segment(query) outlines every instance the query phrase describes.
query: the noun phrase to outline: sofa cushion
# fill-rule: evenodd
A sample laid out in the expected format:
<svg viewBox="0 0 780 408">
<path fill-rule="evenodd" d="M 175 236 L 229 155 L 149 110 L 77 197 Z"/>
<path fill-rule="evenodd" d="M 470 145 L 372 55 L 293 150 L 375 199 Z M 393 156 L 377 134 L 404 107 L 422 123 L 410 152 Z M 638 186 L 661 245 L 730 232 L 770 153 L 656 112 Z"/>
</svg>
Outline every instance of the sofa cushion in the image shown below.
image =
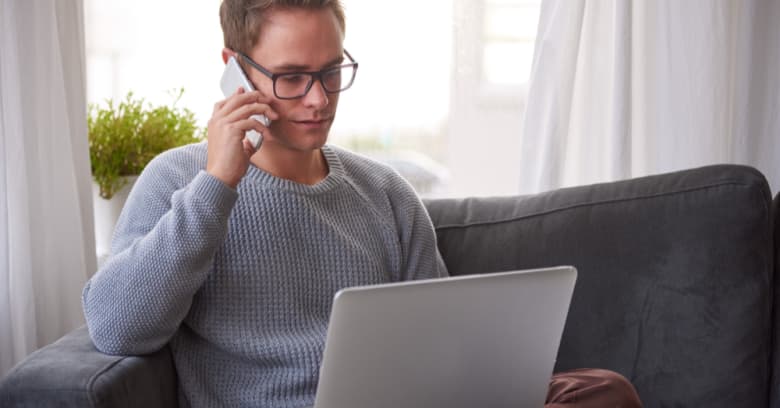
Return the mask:
<svg viewBox="0 0 780 408">
<path fill-rule="evenodd" d="M 437 231 L 440 249 L 451 274 L 459 275 L 569 264 L 577 267 L 579 274 L 556 365 L 557 371 L 583 367 L 597 367 L 615 370 L 633 381 L 646 406 L 696 406 L 723 407 L 768 405 L 773 273 L 772 268 L 772 229 L 770 221 L 771 197 L 766 179 L 755 169 L 741 166 L 721 165 L 598 185 L 562 189 L 533 196 L 442 200 L 427 203 Z"/>
</svg>

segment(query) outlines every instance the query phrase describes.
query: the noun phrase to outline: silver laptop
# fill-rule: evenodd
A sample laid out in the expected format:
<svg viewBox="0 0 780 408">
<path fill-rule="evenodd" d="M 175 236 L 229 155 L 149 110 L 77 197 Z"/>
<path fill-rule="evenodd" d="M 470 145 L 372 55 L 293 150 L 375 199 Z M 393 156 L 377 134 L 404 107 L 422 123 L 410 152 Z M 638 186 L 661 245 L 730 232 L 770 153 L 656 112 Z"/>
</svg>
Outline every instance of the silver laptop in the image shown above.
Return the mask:
<svg viewBox="0 0 780 408">
<path fill-rule="evenodd" d="M 404 408 L 543 407 L 576 279 L 576 270 L 572 267 L 552 268 L 426 280 L 344 289 L 335 295 L 314 408 Z"/>
</svg>

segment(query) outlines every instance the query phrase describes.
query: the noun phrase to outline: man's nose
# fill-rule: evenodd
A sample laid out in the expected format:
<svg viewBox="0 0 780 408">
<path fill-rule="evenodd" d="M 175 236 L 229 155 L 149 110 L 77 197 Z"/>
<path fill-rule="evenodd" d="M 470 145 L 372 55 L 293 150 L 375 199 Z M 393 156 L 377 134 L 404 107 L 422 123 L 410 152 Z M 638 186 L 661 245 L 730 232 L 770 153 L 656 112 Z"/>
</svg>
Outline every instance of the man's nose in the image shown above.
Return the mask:
<svg viewBox="0 0 780 408">
<path fill-rule="evenodd" d="M 327 106 L 329 102 L 328 95 L 319 79 L 314 79 L 311 88 L 308 93 L 304 97 L 304 103 L 309 106 L 320 108 Z"/>
</svg>

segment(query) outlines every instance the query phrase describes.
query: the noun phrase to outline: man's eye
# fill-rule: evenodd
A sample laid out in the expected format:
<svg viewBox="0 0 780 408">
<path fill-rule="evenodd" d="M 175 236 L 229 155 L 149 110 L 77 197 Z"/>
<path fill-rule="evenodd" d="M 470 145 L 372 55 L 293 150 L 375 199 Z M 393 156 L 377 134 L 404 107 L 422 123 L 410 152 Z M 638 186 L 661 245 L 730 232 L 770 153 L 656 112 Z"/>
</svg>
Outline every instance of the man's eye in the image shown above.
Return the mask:
<svg viewBox="0 0 780 408">
<path fill-rule="evenodd" d="M 301 83 L 305 83 L 307 80 L 307 76 L 305 75 L 285 75 L 278 78 L 278 81 L 282 81 L 284 84 L 289 85 L 296 85 Z"/>
<path fill-rule="evenodd" d="M 323 72 L 323 77 L 327 80 L 340 79 L 342 72 L 341 68 L 340 67 L 338 68 L 330 69 L 330 70 Z"/>
</svg>

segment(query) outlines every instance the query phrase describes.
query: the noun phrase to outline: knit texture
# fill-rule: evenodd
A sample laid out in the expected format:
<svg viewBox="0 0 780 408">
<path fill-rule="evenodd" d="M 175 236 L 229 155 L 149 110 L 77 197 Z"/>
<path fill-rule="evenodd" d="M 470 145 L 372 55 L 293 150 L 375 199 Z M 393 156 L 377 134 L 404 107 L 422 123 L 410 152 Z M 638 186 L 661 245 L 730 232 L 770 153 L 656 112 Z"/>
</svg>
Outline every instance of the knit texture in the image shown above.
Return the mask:
<svg viewBox="0 0 780 408">
<path fill-rule="evenodd" d="M 206 142 L 168 151 L 151 162 L 135 184 L 116 226 L 110 258 L 85 286 L 82 301 L 90 334 L 97 348 L 108 354 L 135 355 L 150 353 L 170 344 L 179 379 L 181 406 L 206 407 L 218 406 L 299 407 L 313 405 L 333 294 L 343 287 L 444 276 L 446 272 L 437 254 L 434 232 L 426 211 L 410 186 L 392 169 L 334 146 L 323 147 L 330 174 L 313 187 L 278 178 L 252 166 L 234 191 L 206 172 Z"/>
</svg>

